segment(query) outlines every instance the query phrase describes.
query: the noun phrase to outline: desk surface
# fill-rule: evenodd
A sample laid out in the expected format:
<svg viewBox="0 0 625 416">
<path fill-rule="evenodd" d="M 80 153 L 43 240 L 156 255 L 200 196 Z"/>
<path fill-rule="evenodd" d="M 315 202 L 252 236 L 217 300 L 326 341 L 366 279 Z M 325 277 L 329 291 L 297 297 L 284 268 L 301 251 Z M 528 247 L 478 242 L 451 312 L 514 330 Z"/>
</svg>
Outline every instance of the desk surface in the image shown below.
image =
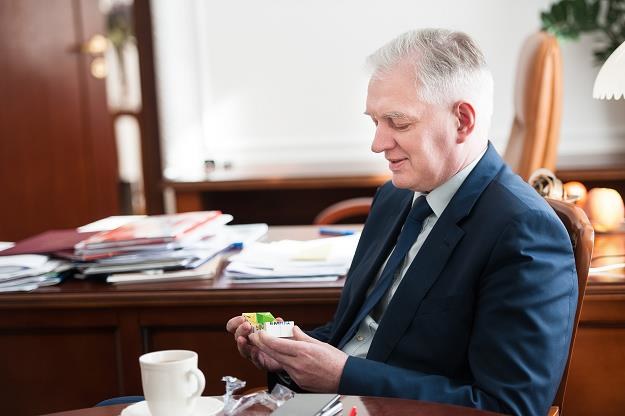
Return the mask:
<svg viewBox="0 0 625 416">
<path fill-rule="evenodd" d="M 99 281 L 70 279 L 57 286 L 44 287 L 30 293 L 2 294 L 0 308 L 4 309 L 30 307 L 34 308 L 67 307 L 87 307 L 92 308 L 122 306 L 163 306 L 184 301 L 188 305 L 245 303 L 251 297 L 259 295 L 269 301 L 292 303 L 302 301 L 303 297 L 309 300 L 332 302 L 337 302 L 344 283 L 344 278 L 331 282 L 289 283 L 234 283 L 220 276 L 214 279 L 159 283 L 112 285 Z M 592 266 L 602 265 L 608 262 L 625 262 L 625 233 L 596 233 Z M 625 267 L 624 268 L 589 276 L 586 296 L 601 295 L 625 295 Z M 266 238 L 270 240 L 319 238 L 318 226 L 271 226 Z M 340 228 L 360 229 L 360 225 L 342 226 Z"/>
<path fill-rule="evenodd" d="M 169 304 L 175 305 L 183 301 L 190 306 L 210 303 L 214 305 L 221 304 L 246 303 L 252 297 L 261 296 L 268 301 L 292 303 L 300 301 L 300 295 L 304 295 L 308 299 L 324 300 L 332 302 L 336 302 L 344 282 L 344 278 L 331 282 L 289 283 L 234 283 L 220 275 L 214 279 L 180 281 L 176 282 L 129 284 L 117 285 L 107 284 L 102 281 L 89 279 L 85 280 L 70 279 L 56 286 L 44 287 L 28 293 L 2 294 L 0 308 L 20 308 L 29 305 L 34 308 L 67 307 L 86 307 L 93 308 L 135 305 L 136 306 L 165 306 Z M 318 226 L 272 226 L 265 238 L 270 241 L 285 239 L 303 240 L 307 239 L 320 238 Z M 363 227 L 359 225 L 343 225 L 336 227 L 343 229 L 347 228 L 357 230 Z"/>
<path fill-rule="evenodd" d="M 618 232 L 608 233 L 603 233 L 595 232 L 595 242 L 591 264 L 591 268 L 595 267 L 625 263 L 625 234 L 622 230 Z M 625 285 L 625 268 L 619 268 L 617 269 L 604 271 L 599 274 L 590 274 L 589 279 L 589 287 L 598 287 L 610 285 L 614 287 Z"/>
<path fill-rule="evenodd" d="M 340 399 L 343 404 L 343 414 L 348 414 L 352 407 L 357 406 L 357 416 L 383 416 L 387 415 L 398 416 L 417 416 L 421 415 L 434 416 L 494 416 L 499 414 L 495 413 L 462 407 L 421 401 L 398 399 L 372 397 L 344 396 Z M 127 405 L 117 405 L 95 408 L 89 408 L 50 414 L 46 416 L 118 416 Z M 269 415 L 270 411 L 263 412 L 267 408 L 261 407 L 255 407 L 253 413 L 244 412 L 240 415 L 252 414 L 257 415 Z"/>
</svg>

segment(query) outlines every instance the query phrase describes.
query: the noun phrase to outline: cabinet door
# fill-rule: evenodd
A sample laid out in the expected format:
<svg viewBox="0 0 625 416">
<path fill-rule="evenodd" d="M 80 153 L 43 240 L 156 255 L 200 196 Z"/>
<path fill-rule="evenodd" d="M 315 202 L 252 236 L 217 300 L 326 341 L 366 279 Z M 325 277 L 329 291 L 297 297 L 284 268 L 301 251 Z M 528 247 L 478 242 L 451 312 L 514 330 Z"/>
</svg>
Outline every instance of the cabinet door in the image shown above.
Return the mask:
<svg viewBox="0 0 625 416">
<path fill-rule="evenodd" d="M 93 406 L 100 401 L 125 394 L 125 379 L 131 379 L 136 366 L 124 366 L 122 360 L 126 342 L 122 321 L 113 310 L 71 310 L 67 311 L 42 309 L 36 310 L 0 311 L 0 354 L 4 357 L 0 364 L 0 400 L 2 404 L 0 413 L 4 415 L 20 416 L 37 415 Z"/>
<path fill-rule="evenodd" d="M 105 21 L 98 9 L 98 2 L 90 0 L 0 0 L 0 119 L 0 240 L 17 240 L 48 229 L 74 227 L 118 212 L 117 185 L 118 181 L 116 151 L 111 117 L 107 111 L 104 80 L 94 78 L 90 73 L 91 57 L 80 52 L 80 46 L 97 33 L 103 33 Z"/>
</svg>

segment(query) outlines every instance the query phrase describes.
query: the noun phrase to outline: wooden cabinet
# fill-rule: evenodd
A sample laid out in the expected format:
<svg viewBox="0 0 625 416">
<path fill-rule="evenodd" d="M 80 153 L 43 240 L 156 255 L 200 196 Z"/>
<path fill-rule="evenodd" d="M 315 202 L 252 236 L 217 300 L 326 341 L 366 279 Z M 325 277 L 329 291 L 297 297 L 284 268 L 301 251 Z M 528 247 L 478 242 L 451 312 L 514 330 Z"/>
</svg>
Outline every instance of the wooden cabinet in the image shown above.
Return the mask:
<svg viewBox="0 0 625 416">
<path fill-rule="evenodd" d="M 298 172 L 299 176 L 284 173 L 278 169 L 260 172 L 250 171 L 228 171 L 211 174 L 211 181 L 195 182 L 165 182 L 166 194 L 170 196 L 168 212 L 184 212 L 202 210 L 218 209 L 233 215 L 236 221 L 240 223 L 264 222 L 273 225 L 311 224 L 316 215 L 331 204 L 345 199 L 357 197 L 372 197 L 379 186 L 388 180 L 391 176 L 384 174 L 377 175 L 337 174 L 338 165 L 328 163 L 317 167 L 319 172 Z M 319 176 L 320 171 L 325 172 L 325 176 Z"/>
<path fill-rule="evenodd" d="M 590 281 L 588 285 L 574 347 L 564 406 L 564 415 L 569 416 L 601 414 L 619 416 L 625 414 L 625 395 L 622 390 L 625 385 L 625 284 L 617 282 L 609 283 L 599 283 Z"/>
</svg>

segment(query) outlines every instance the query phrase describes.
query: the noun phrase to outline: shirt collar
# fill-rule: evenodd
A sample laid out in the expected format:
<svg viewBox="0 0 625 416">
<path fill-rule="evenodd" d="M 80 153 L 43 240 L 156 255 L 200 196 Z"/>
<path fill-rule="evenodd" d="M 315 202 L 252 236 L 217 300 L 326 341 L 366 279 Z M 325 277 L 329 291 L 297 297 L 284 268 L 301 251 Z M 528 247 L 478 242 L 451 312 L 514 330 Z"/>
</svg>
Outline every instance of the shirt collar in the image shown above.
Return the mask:
<svg viewBox="0 0 625 416">
<path fill-rule="evenodd" d="M 436 217 L 440 217 L 442 213 L 462 184 L 485 154 L 487 149 L 485 149 L 477 158 L 444 183 L 426 194 L 426 199 Z M 424 194 L 420 192 L 415 192 L 413 198 L 413 203 L 420 196 Z"/>
</svg>

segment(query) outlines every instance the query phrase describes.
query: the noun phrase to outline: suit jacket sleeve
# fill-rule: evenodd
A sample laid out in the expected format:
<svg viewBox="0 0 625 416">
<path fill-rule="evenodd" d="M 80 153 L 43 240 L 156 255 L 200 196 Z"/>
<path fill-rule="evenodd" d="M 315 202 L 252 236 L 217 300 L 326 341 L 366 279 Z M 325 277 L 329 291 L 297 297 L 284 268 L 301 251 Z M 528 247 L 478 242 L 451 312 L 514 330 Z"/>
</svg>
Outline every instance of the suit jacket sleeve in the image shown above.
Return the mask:
<svg viewBox="0 0 625 416">
<path fill-rule="evenodd" d="M 341 394 L 400 397 L 449 403 L 507 413 L 526 415 L 545 415 L 554 397 L 567 357 L 562 351 L 568 351 L 577 299 L 577 279 L 571 245 L 565 230 L 552 214 L 538 210 L 528 210 L 518 216 L 503 228 L 479 278 L 470 338 L 466 355 L 472 380 L 455 379 L 436 374 L 430 374 L 371 360 L 349 357 L 343 372 L 339 388 Z"/>
</svg>

